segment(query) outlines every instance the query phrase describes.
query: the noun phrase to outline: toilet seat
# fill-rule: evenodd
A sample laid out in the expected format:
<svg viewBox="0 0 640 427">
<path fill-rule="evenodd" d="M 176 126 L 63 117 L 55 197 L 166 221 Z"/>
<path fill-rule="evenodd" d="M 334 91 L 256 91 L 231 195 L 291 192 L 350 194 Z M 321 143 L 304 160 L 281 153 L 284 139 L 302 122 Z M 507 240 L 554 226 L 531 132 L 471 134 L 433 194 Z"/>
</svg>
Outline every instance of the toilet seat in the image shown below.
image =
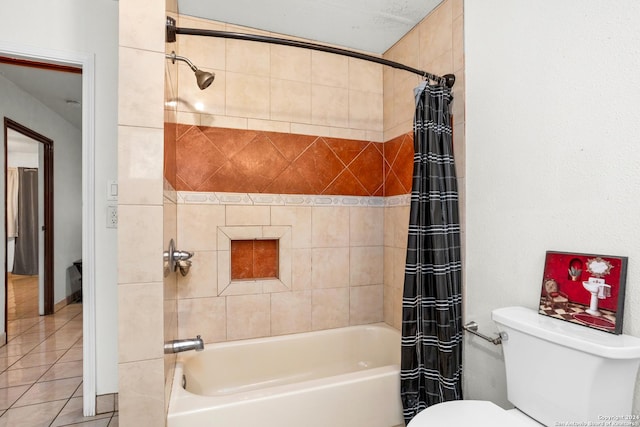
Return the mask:
<svg viewBox="0 0 640 427">
<path fill-rule="evenodd" d="M 419 427 L 448 426 L 452 427 L 463 426 L 519 427 L 541 426 L 536 421 L 519 412 L 522 416 L 516 416 L 512 413 L 503 409 L 489 401 L 469 400 L 459 400 L 446 402 L 434 405 L 422 411 L 411 420 L 407 427 Z"/>
</svg>

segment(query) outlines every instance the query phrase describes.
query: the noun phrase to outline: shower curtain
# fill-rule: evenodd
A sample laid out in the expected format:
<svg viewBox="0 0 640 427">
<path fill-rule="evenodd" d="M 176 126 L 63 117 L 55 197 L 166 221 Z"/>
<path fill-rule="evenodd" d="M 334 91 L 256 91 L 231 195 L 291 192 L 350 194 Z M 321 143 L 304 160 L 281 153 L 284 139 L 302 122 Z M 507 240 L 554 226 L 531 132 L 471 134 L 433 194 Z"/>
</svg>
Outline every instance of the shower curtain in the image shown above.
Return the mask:
<svg viewBox="0 0 640 427">
<path fill-rule="evenodd" d="M 18 196 L 18 235 L 16 238 L 13 274 L 24 275 L 38 275 L 38 269 L 38 170 L 34 168 L 27 168 L 19 167 L 18 172 L 19 187 Z"/>
<path fill-rule="evenodd" d="M 452 97 L 450 88 L 430 85 L 423 83 L 416 90 L 416 108 L 414 120 L 414 167 L 403 299 L 401 379 L 401 397 L 404 409 L 404 417 L 407 423 L 420 411 L 431 405 L 445 401 L 462 399 L 461 377 L 462 373 L 461 258 L 457 187 L 453 153 L 450 108 Z"/>
<path fill-rule="evenodd" d="M 7 238 L 13 238 L 17 237 L 18 221 L 18 200 L 19 182 L 18 169 L 14 167 L 9 167 L 7 170 L 7 206 L 6 210 L 7 220 Z"/>
</svg>

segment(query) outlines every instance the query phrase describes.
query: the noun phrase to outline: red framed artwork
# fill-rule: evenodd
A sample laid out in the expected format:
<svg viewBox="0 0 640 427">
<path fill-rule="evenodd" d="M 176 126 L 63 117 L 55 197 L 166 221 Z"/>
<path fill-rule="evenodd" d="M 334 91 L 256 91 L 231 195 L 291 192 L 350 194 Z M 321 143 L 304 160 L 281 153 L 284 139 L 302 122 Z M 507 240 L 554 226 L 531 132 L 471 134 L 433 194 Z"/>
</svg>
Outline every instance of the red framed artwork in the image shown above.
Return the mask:
<svg viewBox="0 0 640 427">
<path fill-rule="evenodd" d="M 541 314 L 615 334 L 622 334 L 627 257 L 547 251 L 546 254 L 539 309 Z"/>
</svg>

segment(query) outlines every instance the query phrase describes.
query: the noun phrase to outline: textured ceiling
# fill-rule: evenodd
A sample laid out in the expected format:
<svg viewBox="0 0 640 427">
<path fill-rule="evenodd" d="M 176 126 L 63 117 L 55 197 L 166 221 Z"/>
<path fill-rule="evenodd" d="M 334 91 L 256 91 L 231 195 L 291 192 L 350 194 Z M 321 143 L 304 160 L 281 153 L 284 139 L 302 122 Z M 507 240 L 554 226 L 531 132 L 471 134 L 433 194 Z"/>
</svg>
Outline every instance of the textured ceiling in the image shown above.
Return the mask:
<svg viewBox="0 0 640 427">
<path fill-rule="evenodd" d="M 441 2 L 441 0 L 260 0 L 237 0 L 224 2 L 208 0 L 177 0 L 180 14 L 194 16 L 317 41 L 378 54 L 382 54 L 407 33 Z"/>
</svg>

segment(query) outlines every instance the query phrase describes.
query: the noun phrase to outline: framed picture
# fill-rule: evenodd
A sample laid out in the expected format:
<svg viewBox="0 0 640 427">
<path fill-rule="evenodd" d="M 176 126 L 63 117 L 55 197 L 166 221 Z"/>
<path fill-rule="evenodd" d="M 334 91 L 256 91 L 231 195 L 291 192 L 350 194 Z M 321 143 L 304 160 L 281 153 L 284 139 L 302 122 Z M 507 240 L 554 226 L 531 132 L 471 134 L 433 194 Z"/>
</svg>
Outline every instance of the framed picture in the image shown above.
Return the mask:
<svg viewBox="0 0 640 427">
<path fill-rule="evenodd" d="M 622 334 L 627 257 L 547 251 L 542 282 L 539 310 L 541 314 L 615 334 Z"/>
</svg>

